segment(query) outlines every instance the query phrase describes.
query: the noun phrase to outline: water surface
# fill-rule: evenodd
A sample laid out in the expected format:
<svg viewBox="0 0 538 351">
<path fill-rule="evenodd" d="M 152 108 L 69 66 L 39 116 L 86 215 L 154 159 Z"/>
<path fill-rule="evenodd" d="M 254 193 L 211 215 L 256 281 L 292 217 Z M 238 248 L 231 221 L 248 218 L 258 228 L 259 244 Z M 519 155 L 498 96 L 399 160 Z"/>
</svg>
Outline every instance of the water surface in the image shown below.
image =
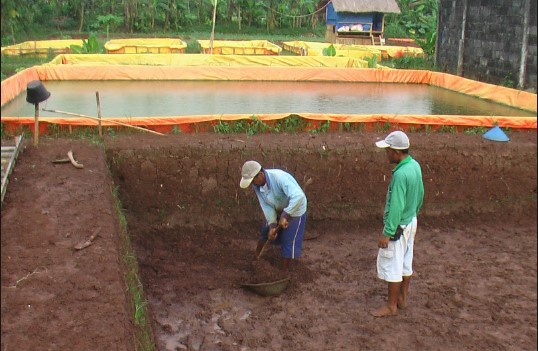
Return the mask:
<svg viewBox="0 0 538 351">
<path fill-rule="evenodd" d="M 216 114 L 319 113 L 324 114 L 401 114 L 424 115 L 469 115 L 492 116 L 537 116 L 535 113 L 514 108 L 437 87 L 420 84 L 323 82 L 264 82 L 242 81 L 49 81 L 44 83 L 51 96 L 47 101 L 40 104 L 41 108 L 51 109 L 92 116 L 97 116 L 96 91 L 99 91 L 102 117 L 186 116 Z M 24 92 L 2 109 L 2 116 L 18 117 L 23 116 L 34 116 L 34 106 L 26 102 Z M 55 115 L 41 110 L 40 115 L 44 117 Z"/>
</svg>

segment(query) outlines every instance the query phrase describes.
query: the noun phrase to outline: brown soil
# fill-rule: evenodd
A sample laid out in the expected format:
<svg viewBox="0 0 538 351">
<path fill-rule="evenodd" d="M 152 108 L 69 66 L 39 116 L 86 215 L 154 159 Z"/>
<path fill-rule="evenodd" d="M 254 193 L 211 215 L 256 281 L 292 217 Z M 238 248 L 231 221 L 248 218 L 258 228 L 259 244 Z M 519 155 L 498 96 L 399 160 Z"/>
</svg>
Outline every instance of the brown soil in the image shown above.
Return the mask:
<svg viewBox="0 0 538 351">
<path fill-rule="evenodd" d="M 24 152 L 19 155 L 2 208 L 1 267 L 1 350 L 139 350 L 130 298 L 126 290 L 123 241 L 111 188 L 118 187 L 152 320 L 151 325 L 158 350 L 388 350 L 404 347 L 410 350 L 535 350 L 537 346 L 536 287 L 537 283 L 536 158 L 537 137 L 535 132 L 510 132 L 510 143 L 489 142 L 478 135 L 411 133 L 412 154 L 423 166 L 426 194 L 425 205 L 419 217 L 413 278 L 408 308 L 395 317 L 376 319 L 367 313 L 385 303 L 386 285 L 375 277 L 376 240 L 381 231 L 384 200 L 391 170 L 383 151 L 372 146 L 381 133 L 345 133 L 247 136 L 241 135 L 190 134 L 159 136 L 138 134 L 105 139 L 104 148 L 86 141 L 42 138 L 37 149 L 26 139 Z M 258 229 L 263 218 L 253 191 L 238 188 L 241 164 L 248 159 L 258 159 L 266 168 L 281 167 L 293 173 L 302 185 L 312 178 L 305 190 L 310 203 L 302 258 L 292 266 L 288 289 L 278 297 L 263 297 L 241 288 L 241 284 L 280 279 L 278 248 L 272 248 L 257 262 L 255 252 Z M 70 149 L 84 168 L 50 162 L 65 156 Z M 96 232 L 97 236 L 89 247 L 78 251 L 74 247 Z"/>
</svg>

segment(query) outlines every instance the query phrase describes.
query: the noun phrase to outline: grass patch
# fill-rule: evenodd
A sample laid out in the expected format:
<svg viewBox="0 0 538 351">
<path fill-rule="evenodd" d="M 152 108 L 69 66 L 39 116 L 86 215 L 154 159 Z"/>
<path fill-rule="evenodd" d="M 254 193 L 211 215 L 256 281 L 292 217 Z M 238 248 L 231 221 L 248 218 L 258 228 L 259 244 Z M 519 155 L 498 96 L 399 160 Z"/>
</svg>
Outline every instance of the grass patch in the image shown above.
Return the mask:
<svg viewBox="0 0 538 351">
<path fill-rule="evenodd" d="M 331 121 L 329 120 L 326 121 L 321 123 L 314 129 L 309 130 L 309 133 L 313 134 L 322 133 L 326 133 L 330 130 Z"/>
<path fill-rule="evenodd" d="M 453 134 L 457 132 L 457 128 L 454 126 L 452 126 L 442 125 L 439 129 L 438 131 L 441 133 L 449 133 Z"/>
<path fill-rule="evenodd" d="M 292 133 L 305 131 L 309 123 L 304 119 L 297 115 L 291 115 L 283 119 L 278 120 L 273 123 L 269 124 L 261 120 L 255 116 L 251 116 L 249 120 L 225 121 L 219 120 L 213 127 L 213 132 L 221 134 L 240 133 L 244 133 L 248 135 L 252 135 L 262 133 L 273 133 L 288 132 Z M 324 132 L 328 131 L 330 125 L 330 121 L 326 121 L 312 132 Z"/>
<path fill-rule="evenodd" d="M 47 131 L 39 133 L 41 138 L 53 138 L 84 139 L 89 141 L 90 143 L 99 145 L 103 143 L 102 139 L 99 135 L 98 127 L 94 126 L 79 126 L 63 125 L 51 123 L 47 123 Z M 19 125 L 13 130 L 8 130 L 5 123 L 1 123 L 1 128 L 0 132 L 3 139 L 21 135 L 21 133 L 24 137 L 33 138 L 33 125 Z M 102 128 L 103 135 L 107 135 L 113 137 L 120 135 L 131 135 L 145 133 L 145 131 L 140 130 L 124 126 L 118 126 L 110 127 L 111 126 Z M 181 134 L 181 129 L 177 126 L 173 126 L 171 133 L 174 134 Z"/>
<path fill-rule="evenodd" d="M 31 126 L 27 125 L 19 125 L 13 130 L 6 130 L 8 129 L 5 123 L 1 123 L 1 131 L 0 131 L 2 140 L 3 139 L 8 139 L 13 137 L 23 135 L 24 139 L 28 138 L 32 139 L 33 137 L 33 131 L 31 130 Z"/>
<path fill-rule="evenodd" d="M 308 124 L 307 121 L 298 115 L 293 114 L 283 119 L 277 120 L 274 125 L 275 132 L 285 132 L 294 133 L 296 132 L 305 131 Z"/>
<path fill-rule="evenodd" d="M 112 187 L 111 191 L 114 200 L 115 208 L 119 221 L 123 247 L 122 252 L 125 269 L 125 281 L 132 314 L 135 326 L 136 350 L 149 351 L 155 351 L 156 347 L 150 323 L 149 314 L 142 284 L 139 278 L 138 267 L 138 263 L 131 244 L 131 240 L 127 230 L 127 221 L 124 214 L 119 195 L 118 187 Z"/>
<path fill-rule="evenodd" d="M 355 132 L 353 131 L 359 132 L 364 131 L 365 125 L 365 123 L 363 122 L 343 122 L 342 127 L 343 131 L 350 132 Z"/>
<path fill-rule="evenodd" d="M 488 129 L 486 127 L 480 126 L 476 126 L 478 127 L 473 127 L 467 128 L 464 130 L 464 134 L 471 135 L 481 135 L 485 133 Z"/>
<path fill-rule="evenodd" d="M 406 55 L 397 58 L 393 58 L 389 60 L 385 60 L 382 64 L 388 67 L 399 69 L 417 69 L 434 71 L 438 71 L 433 62 L 427 58 L 419 57 L 414 57 Z"/>
<path fill-rule="evenodd" d="M 38 57 L 29 55 L 15 56 L 9 56 L 1 55 L 1 76 L 2 80 L 3 80 L 27 68 L 43 64 L 51 61 L 54 56 L 53 54 L 45 57 Z"/>
</svg>

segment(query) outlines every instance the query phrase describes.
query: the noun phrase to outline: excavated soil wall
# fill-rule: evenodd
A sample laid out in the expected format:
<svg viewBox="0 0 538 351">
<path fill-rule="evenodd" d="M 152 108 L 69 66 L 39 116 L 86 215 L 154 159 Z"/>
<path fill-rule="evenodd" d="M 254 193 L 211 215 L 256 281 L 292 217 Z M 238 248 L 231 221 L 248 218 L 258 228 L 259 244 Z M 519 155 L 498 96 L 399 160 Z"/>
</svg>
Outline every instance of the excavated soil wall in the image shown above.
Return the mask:
<svg viewBox="0 0 538 351">
<path fill-rule="evenodd" d="M 123 148 L 120 142 L 108 142 L 107 155 L 129 219 L 140 225 L 156 225 L 171 228 L 211 227 L 219 230 L 263 220 L 258 203 L 252 190 L 239 188 L 241 166 L 247 159 L 257 160 L 266 168 L 281 168 L 293 174 L 301 185 L 312 179 L 305 189 L 308 200 L 308 218 L 310 223 L 331 222 L 374 224 L 381 225 L 385 196 L 394 165 L 389 164 L 384 151 L 375 147 L 373 143 L 384 135 L 369 133 L 290 134 L 274 135 L 217 135 L 207 133 L 202 138 L 198 135 L 171 135 L 164 137 L 147 136 L 137 143 L 138 148 Z M 422 164 L 425 189 L 424 207 L 420 215 L 423 219 L 448 221 L 488 217 L 517 219 L 518 216 L 534 216 L 536 209 L 536 133 L 521 132 L 513 134 L 511 142 L 493 142 L 476 135 L 432 133 L 412 133 L 410 154 Z"/>
<path fill-rule="evenodd" d="M 477 349 L 536 348 L 536 336 L 527 325 L 535 325 L 536 277 L 536 133 L 510 133 L 511 141 L 502 143 L 485 140 L 479 135 L 410 133 L 411 153 L 422 165 L 425 187 L 425 204 L 419 215 L 411 307 L 395 319 L 375 320 L 367 311 L 382 305 L 386 296 L 386 286 L 376 278 L 375 264 L 386 191 L 394 165 L 389 164 L 384 151 L 376 148 L 373 143 L 383 134 L 359 133 L 237 135 L 189 134 L 111 139 L 106 141 L 107 158 L 123 204 L 152 320 L 158 350 L 297 350 L 338 349 L 395 350 L 404 339 L 410 349 Z M 254 260 L 257 232 L 263 217 L 253 190 L 239 188 L 241 165 L 248 159 L 257 159 L 265 168 L 278 167 L 293 173 L 301 185 L 312 179 L 305 191 L 309 200 L 303 256 L 292 264 L 290 285 L 282 296 L 266 298 L 240 288 L 242 283 L 269 282 L 258 268 L 269 272 L 279 265 L 279 251 L 273 247 L 262 260 Z M 447 332 L 446 325 L 453 325 L 454 319 L 459 322 Z M 392 330 L 389 338 L 383 331 Z"/>
</svg>

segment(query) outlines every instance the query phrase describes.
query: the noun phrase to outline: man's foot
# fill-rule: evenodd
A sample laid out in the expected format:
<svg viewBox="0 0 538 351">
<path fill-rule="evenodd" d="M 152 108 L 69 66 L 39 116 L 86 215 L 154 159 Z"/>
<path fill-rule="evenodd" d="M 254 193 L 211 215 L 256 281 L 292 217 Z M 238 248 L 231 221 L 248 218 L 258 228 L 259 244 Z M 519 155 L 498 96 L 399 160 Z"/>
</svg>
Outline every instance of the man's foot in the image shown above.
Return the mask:
<svg viewBox="0 0 538 351">
<path fill-rule="evenodd" d="M 402 309 L 403 310 L 407 308 L 407 302 L 405 300 L 401 299 L 399 299 L 397 305 L 398 309 Z"/>
<path fill-rule="evenodd" d="M 397 309 L 394 309 L 394 310 L 387 305 L 384 305 L 384 306 L 375 311 L 371 311 L 370 314 L 375 317 L 379 317 L 396 316 L 398 313 Z"/>
</svg>

